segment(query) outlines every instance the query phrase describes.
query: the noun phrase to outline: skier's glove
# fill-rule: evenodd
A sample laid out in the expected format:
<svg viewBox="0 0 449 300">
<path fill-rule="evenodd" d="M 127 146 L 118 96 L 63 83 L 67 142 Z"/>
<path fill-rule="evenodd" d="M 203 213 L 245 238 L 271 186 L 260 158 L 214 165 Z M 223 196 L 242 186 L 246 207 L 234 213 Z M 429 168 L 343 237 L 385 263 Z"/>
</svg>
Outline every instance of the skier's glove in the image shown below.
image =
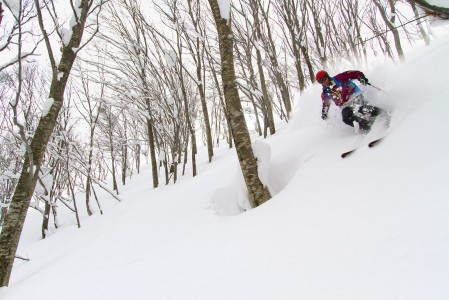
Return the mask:
<svg viewBox="0 0 449 300">
<path fill-rule="evenodd" d="M 324 120 L 326 120 L 328 116 L 328 114 L 329 106 L 323 106 L 322 111 L 321 119 L 322 118 Z"/>
<path fill-rule="evenodd" d="M 324 112 L 323 110 L 321 117 L 323 120 L 326 120 L 328 116 L 327 117 L 327 112 Z"/>
<path fill-rule="evenodd" d="M 362 85 L 367 85 L 369 83 L 367 78 L 362 74 L 362 75 L 357 78 Z"/>
</svg>

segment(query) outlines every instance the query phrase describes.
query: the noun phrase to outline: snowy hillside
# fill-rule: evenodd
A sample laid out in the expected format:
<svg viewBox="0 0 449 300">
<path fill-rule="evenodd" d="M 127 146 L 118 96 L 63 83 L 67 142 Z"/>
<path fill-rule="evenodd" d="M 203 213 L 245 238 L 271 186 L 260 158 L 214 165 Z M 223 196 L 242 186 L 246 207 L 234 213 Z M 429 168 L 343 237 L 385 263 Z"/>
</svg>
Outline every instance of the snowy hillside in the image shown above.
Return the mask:
<svg viewBox="0 0 449 300">
<path fill-rule="evenodd" d="M 449 56 L 449 36 L 434 41 L 430 47 L 419 49 L 408 55 L 406 64 L 398 66 L 388 65 L 366 70 L 367 78 L 387 92 L 379 92 L 368 86 L 364 90 L 378 105 L 389 109 L 393 116 L 390 133 L 383 143 L 372 149 L 364 147 L 346 159 L 341 159 L 339 154 L 351 147 L 356 137 L 350 128 L 342 124 L 336 111 L 331 112 L 329 124 L 320 119 L 320 87 L 316 85 L 308 91 L 297 106 L 298 111 L 290 123 L 280 128 L 276 134 L 261 142 L 270 146 L 263 148 L 266 157 L 271 153 L 262 175 L 275 196 L 265 205 L 238 215 L 242 200 L 242 182 L 234 149 L 218 148 L 211 165 L 201 158 L 197 177 L 185 176 L 176 184 L 152 189 L 149 169 L 131 179 L 120 196 L 124 201 L 109 200 L 104 214 L 83 218 L 81 229 L 76 228 L 74 221 L 68 221 L 46 240 L 40 241 L 40 218 L 35 211 L 30 211 L 18 254 L 30 258 L 30 262 L 16 261 L 9 288 L 0 289 L 0 298 L 4 300 L 42 299 L 49 300 L 147 299 L 194 300 L 351 299 L 432 300 L 449 299 Z"/>
</svg>

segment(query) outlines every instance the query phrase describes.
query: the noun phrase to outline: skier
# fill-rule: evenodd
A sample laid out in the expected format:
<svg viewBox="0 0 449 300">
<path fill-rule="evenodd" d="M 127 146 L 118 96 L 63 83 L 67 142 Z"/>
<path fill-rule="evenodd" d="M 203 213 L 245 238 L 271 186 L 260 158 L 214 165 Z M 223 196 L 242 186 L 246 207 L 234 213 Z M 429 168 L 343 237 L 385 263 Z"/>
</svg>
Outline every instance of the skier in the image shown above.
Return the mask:
<svg viewBox="0 0 449 300">
<path fill-rule="evenodd" d="M 356 128 L 356 132 L 359 132 L 365 134 L 369 132 L 374 121 L 377 116 L 385 111 L 375 106 L 369 105 L 363 96 L 362 92 L 358 86 L 352 81 L 356 79 L 363 85 L 369 84 L 368 80 L 362 72 L 357 70 L 350 70 L 331 77 L 325 70 L 321 70 L 316 73 L 316 81 L 322 85 L 323 91 L 321 95 L 322 101 L 322 119 L 326 120 L 330 104 L 331 99 L 341 110 L 343 122 L 348 125 Z"/>
</svg>

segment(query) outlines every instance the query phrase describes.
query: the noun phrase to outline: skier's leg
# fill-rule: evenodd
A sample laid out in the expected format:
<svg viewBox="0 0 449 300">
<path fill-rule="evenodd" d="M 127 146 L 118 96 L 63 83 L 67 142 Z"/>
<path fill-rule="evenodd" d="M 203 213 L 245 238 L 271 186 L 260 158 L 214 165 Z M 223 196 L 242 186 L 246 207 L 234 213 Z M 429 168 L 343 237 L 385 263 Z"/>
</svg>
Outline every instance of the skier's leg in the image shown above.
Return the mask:
<svg viewBox="0 0 449 300">
<path fill-rule="evenodd" d="M 379 117 L 382 119 L 388 129 L 389 125 L 390 127 L 391 118 L 391 114 L 386 110 L 382 108 L 376 106 L 368 105 L 370 104 L 365 104 L 364 106 L 359 109 L 358 113 L 355 114 L 356 117 L 360 116 L 361 118 L 365 119 L 372 124 Z"/>
<path fill-rule="evenodd" d="M 356 132 L 367 133 L 370 131 L 372 123 L 362 118 L 355 114 L 354 115 L 353 107 L 349 106 L 345 107 L 342 111 L 342 118 L 344 123 L 352 127 L 354 127 L 354 122 L 357 122 L 358 125 L 356 129 Z"/>
<path fill-rule="evenodd" d="M 348 125 L 352 127 L 354 127 L 354 122 L 358 122 L 358 130 L 356 131 L 360 131 L 362 133 L 367 133 L 369 132 L 371 128 L 372 122 L 363 118 L 359 116 L 361 114 L 354 114 L 353 107 L 349 106 L 342 110 L 342 114 L 343 122 Z"/>
<path fill-rule="evenodd" d="M 384 112 L 384 110 L 378 107 L 367 104 L 364 104 L 364 105 L 360 107 L 358 111 L 359 113 L 368 117 L 376 117 L 382 113 Z"/>
<path fill-rule="evenodd" d="M 348 106 L 343 109 L 341 113 L 342 113 L 342 119 L 344 123 L 352 127 L 354 127 L 354 123 L 353 125 L 354 120 L 354 116 L 352 108 Z"/>
</svg>

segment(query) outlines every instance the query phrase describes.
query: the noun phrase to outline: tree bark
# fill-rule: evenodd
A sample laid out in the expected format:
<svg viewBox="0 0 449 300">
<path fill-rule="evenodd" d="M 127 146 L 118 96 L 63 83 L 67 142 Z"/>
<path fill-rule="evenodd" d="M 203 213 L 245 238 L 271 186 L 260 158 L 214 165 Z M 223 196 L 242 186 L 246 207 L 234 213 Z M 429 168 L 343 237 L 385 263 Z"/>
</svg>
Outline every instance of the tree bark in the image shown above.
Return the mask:
<svg viewBox="0 0 449 300">
<path fill-rule="evenodd" d="M 153 188 L 157 188 L 159 183 L 158 177 L 158 173 L 156 155 L 155 145 L 153 128 L 153 124 L 151 120 L 147 118 L 147 123 L 148 139 L 150 151 L 150 156 L 152 168 L 153 186 Z"/>
<path fill-rule="evenodd" d="M 90 216 L 93 214 L 90 207 L 90 203 L 91 183 L 91 178 L 92 166 L 93 160 L 92 162 L 93 156 L 93 145 L 94 131 L 92 127 L 91 129 L 90 138 L 89 151 L 88 162 L 88 166 L 86 182 L 86 207 L 88 215 Z"/>
<path fill-rule="evenodd" d="M 111 156 L 112 174 L 113 186 L 113 190 L 116 191 L 117 195 L 119 194 L 117 181 L 116 177 L 115 162 L 114 149 L 112 137 L 113 133 L 112 130 L 112 126 L 109 126 L 110 131 L 109 132 L 109 149 Z"/>
<path fill-rule="evenodd" d="M 251 147 L 251 140 L 245 120 L 236 84 L 236 78 L 234 66 L 233 46 L 234 40 L 232 33 L 230 20 L 222 18 L 217 0 L 209 0 L 209 2 L 217 28 L 221 61 L 223 87 L 227 111 L 229 115 L 230 123 L 233 136 L 240 165 L 249 194 L 249 199 L 253 208 L 265 202 L 271 198 L 269 191 L 261 182 L 258 176 L 257 162 Z"/>
</svg>

